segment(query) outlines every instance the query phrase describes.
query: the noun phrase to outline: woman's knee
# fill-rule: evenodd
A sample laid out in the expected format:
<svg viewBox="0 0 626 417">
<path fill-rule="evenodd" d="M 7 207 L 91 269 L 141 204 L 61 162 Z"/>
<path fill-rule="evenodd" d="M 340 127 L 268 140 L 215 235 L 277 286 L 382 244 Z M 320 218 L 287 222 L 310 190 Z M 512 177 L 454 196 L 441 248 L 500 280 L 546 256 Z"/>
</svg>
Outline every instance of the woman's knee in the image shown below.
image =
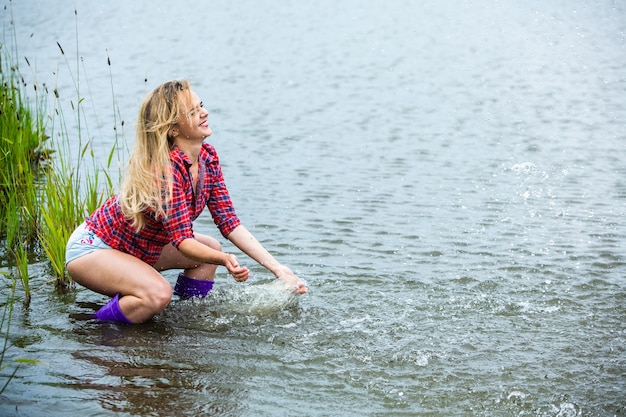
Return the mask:
<svg viewBox="0 0 626 417">
<path fill-rule="evenodd" d="M 144 296 L 144 298 L 155 312 L 157 314 L 163 311 L 168 305 L 172 299 L 173 289 L 170 283 L 161 277 L 163 279 L 157 280 L 158 284 L 156 282 L 151 285 L 149 290 Z"/>
</svg>

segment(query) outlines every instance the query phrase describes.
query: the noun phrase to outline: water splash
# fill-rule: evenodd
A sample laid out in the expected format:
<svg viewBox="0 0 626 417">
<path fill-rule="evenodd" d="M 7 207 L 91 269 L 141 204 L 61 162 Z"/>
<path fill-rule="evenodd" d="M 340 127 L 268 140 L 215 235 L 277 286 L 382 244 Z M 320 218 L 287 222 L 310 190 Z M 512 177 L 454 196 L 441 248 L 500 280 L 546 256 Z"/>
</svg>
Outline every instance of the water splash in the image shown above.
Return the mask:
<svg viewBox="0 0 626 417">
<path fill-rule="evenodd" d="M 551 404 L 551 412 L 555 414 L 552 414 L 557 417 L 578 417 L 582 416 L 582 411 L 574 404 L 567 402 L 565 402 L 558 405 Z"/>
<path fill-rule="evenodd" d="M 518 163 L 511 166 L 512 170 L 518 173 L 523 173 L 527 174 L 536 169 L 536 164 L 532 162 L 521 162 L 523 163 Z"/>
<path fill-rule="evenodd" d="M 297 305 L 298 298 L 289 287 L 285 286 L 283 282 L 278 280 L 271 280 L 273 281 L 254 285 L 238 286 L 215 291 L 209 299 L 209 304 L 214 304 L 217 310 L 227 312 L 227 314 L 244 314 L 257 316 L 261 317 L 271 315 Z"/>
<path fill-rule="evenodd" d="M 159 316 L 159 320 L 170 321 L 181 323 L 185 321 L 185 326 L 201 327 L 207 330 L 224 331 L 234 327 L 256 324 L 269 318 L 274 318 L 298 305 L 298 297 L 282 281 L 272 280 L 273 281 L 250 285 L 241 285 L 231 286 L 215 289 L 205 298 L 195 298 L 183 300 L 174 300 L 166 310 Z"/>
</svg>

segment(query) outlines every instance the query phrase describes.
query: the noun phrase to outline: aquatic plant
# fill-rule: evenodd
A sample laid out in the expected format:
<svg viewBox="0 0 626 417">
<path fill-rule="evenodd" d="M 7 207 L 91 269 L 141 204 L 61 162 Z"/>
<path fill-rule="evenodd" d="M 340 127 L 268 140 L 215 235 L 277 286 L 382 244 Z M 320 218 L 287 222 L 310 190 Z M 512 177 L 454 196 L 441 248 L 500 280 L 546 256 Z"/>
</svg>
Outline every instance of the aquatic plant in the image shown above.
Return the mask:
<svg viewBox="0 0 626 417">
<path fill-rule="evenodd" d="M 68 97 L 72 124 L 68 124 L 59 92 L 56 86 L 51 92 L 46 85 L 39 86 L 35 80 L 33 86 L 35 93 L 35 111 L 31 110 L 29 102 L 24 98 L 24 89 L 28 88 L 16 59 L 15 27 L 11 17 L 13 37 L 12 52 L 7 51 L 6 43 L 0 43 L 0 217 L 6 221 L 0 222 L 0 240 L 5 240 L 10 267 L 14 267 L 30 300 L 28 265 L 45 254 L 49 262 L 57 287 L 65 289 L 71 286 L 71 280 L 65 269 L 65 245 L 75 227 L 107 197 L 112 193 L 113 187 L 110 171 L 116 161 L 119 140 L 118 123 L 114 115 L 115 141 L 103 168 L 97 161 L 91 140 L 83 140 L 92 137 L 84 108 L 86 101 L 79 87 L 87 82 L 81 82 L 81 59 L 77 52 L 75 67 L 70 63 L 62 46 L 57 43 L 74 85 L 75 92 Z M 111 89 L 114 108 L 116 104 L 112 80 Z M 76 32 L 76 51 L 79 40 L 77 23 Z M 51 111 L 47 111 L 47 103 L 52 103 Z M 29 59 L 24 57 L 26 64 L 30 67 Z M 110 59 L 106 60 L 110 70 Z"/>
<path fill-rule="evenodd" d="M 117 119 L 115 119 L 115 143 L 108 155 L 105 169 L 99 168 L 90 141 L 83 142 L 82 130 L 87 128 L 82 110 L 84 100 L 79 89 L 80 60 L 77 55 L 76 78 L 72 72 L 77 100 L 70 102 L 76 120 L 76 135 L 71 135 L 63 113 L 58 90 L 53 90 L 54 97 L 52 111 L 47 115 L 46 108 L 50 93 L 45 85 L 41 89 L 35 81 L 35 111 L 31 110 L 31 103 L 25 99 L 24 89 L 28 87 L 16 61 L 17 48 L 14 40 L 10 54 L 6 47 L 6 42 L 0 43 L 0 220 L 0 241 L 4 241 L 8 257 L 4 261 L 15 275 L 0 270 L 0 275 L 10 278 L 12 284 L 4 302 L 0 322 L 0 372 L 13 365 L 13 370 L 0 385 L 0 396 L 23 364 L 35 364 L 40 362 L 28 359 L 15 359 L 6 364 L 5 355 L 10 346 L 10 326 L 15 300 L 17 277 L 22 282 L 26 303 L 30 303 L 29 264 L 40 259 L 42 249 L 49 261 L 57 288 L 66 289 L 72 284 L 65 270 L 65 245 L 74 228 L 112 192 L 113 184 L 109 171 L 112 166 L 118 145 Z M 78 148 L 71 142 L 70 137 L 78 137 Z M 78 149 L 78 155 L 73 155 L 74 149 Z M 11 18 L 14 39 L 15 29 Z M 66 54 L 58 44 L 61 54 Z M 29 59 L 24 57 L 29 68 Z"/>
<path fill-rule="evenodd" d="M 0 237 L 5 238 L 7 251 L 10 256 L 9 263 L 16 267 L 28 297 L 30 296 L 28 281 L 28 255 L 37 246 L 39 200 L 37 192 L 37 181 L 44 166 L 43 162 L 49 153 L 44 146 L 48 138 L 43 132 L 41 118 L 32 112 L 24 99 L 20 86 L 21 79 L 17 65 L 9 65 L 9 59 L 3 44 L 0 44 L 0 203 L 0 217 L 4 220 L 0 224 Z"/>
<path fill-rule="evenodd" d="M 85 216 L 95 210 L 113 191 L 114 185 L 109 173 L 113 166 L 114 158 L 117 153 L 119 141 L 117 122 L 114 110 L 114 120 L 115 142 L 110 150 L 104 167 L 99 165 L 92 145 L 92 141 L 83 137 L 90 138 L 89 125 L 83 106 L 87 102 L 81 91 L 81 60 L 77 51 L 74 70 L 61 44 L 56 42 L 73 82 L 75 101 L 70 99 L 75 125 L 71 133 L 65 118 L 59 92 L 55 87 L 53 110 L 48 117 L 48 127 L 55 154 L 51 168 L 46 175 L 46 181 L 42 188 L 41 224 L 39 240 L 50 262 L 59 287 L 64 288 L 72 284 L 65 270 L 65 245 L 74 229 L 83 221 Z M 76 51 L 79 47 L 78 24 L 76 20 Z M 114 109 L 116 104 L 111 75 L 111 88 Z M 107 58 L 110 73 L 111 61 Z M 117 168 L 121 166 L 118 159 Z"/>
<path fill-rule="evenodd" d="M 36 206 L 36 195 L 30 191 L 35 189 L 35 182 L 39 171 L 40 161 L 43 155 L 40 151 L 46 138 L 41 132 L 38 122 L 22 99 L 22 95 L 16 83 L 14 71 L 7 78 L 3 70 L 1 80 L 0 93 L 0 199 L 6 203 L 11 195 L 19 199 L 19 206 L 25 210 L 29 210 Z M 36 237 L 36 219 L 26 216 L 22 225 L 26 237 Z M 2 233 L 6 233 L 7 225 L 3 225 Z"/>
</svg>

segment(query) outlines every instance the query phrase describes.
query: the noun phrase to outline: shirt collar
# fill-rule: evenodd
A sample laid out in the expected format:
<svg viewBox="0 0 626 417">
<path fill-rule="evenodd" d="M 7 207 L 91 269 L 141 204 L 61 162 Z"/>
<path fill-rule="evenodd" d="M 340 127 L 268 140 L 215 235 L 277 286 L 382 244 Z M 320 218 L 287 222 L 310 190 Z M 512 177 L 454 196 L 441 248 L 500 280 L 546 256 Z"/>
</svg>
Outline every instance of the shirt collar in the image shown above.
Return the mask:
<svg viewBox="0 0 626 417">
<path fill-rule="evenodd" d="M 187 168 L 191 166 L 193 164 L 189 157 L 177 147 L 175 145 L 171 150 L 170 154 L 171 158 L 176 164 L 179 164 L 184 163 L 185 164 Z"/>
</svg>

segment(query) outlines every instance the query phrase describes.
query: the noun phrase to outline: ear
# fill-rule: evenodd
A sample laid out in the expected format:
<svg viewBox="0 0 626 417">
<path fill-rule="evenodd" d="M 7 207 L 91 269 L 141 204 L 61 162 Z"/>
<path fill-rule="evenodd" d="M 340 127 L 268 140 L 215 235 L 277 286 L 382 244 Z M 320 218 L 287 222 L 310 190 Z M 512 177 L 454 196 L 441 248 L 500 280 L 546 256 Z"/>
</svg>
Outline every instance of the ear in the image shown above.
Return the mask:
<svg viewBox="0 0 626 417">
<path fill-rule="evenodd" d="M 178 128 L 174 127 L 170 130 L 170 132 L 169 136 L 173 138 L 177 137 L 179 134 Z"/>
</svg>

